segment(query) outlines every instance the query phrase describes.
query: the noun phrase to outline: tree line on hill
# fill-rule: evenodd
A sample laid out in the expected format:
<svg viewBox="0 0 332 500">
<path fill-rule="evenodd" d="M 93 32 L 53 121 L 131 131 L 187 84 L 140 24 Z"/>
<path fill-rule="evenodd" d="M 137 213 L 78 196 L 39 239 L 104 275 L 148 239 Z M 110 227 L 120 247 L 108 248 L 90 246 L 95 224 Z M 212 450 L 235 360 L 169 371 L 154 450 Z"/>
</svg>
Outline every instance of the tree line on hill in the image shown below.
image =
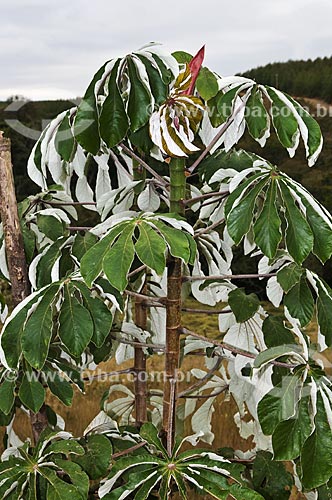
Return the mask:
<svg viewBox="0 0 332 500">
<path fill-rule="evenodd" d="M 332 57 L 320 57 L 313 60 L 303 60 L 273 63 L 262 66 L 246 71 L 241 75 L 255 80 L 260 83 L 276 87 L 294 96 L 299 96 L 322 99 L 328 103 L 332 103 Z"/>
</svg>

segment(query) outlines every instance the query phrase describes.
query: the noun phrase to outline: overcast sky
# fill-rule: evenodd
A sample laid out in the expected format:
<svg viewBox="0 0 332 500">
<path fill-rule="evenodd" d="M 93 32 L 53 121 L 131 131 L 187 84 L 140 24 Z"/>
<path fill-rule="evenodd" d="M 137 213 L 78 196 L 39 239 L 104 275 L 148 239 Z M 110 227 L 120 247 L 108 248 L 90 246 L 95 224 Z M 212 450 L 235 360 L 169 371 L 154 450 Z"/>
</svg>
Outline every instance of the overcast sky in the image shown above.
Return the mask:
<svg viewBox="0 0 332 500">
<path fill-rule="evenodd" d="M 193 53 L 206 43 L 206 65 L 223 75 L 229 75 L 270 62 L 312 58 L 332 55 L 332 0 L 204 0 L 199 2 L 195 0 L 73 0 L 0 0 L 0 100 L 14 94 L 21 94 L 31 99 L 60 98 L 73 98 L 82 95 L 92 76 L 105 60 L 133 51 L 150 41 L 159 41 L 171 50 L 186 50 Z"/>
</svg>

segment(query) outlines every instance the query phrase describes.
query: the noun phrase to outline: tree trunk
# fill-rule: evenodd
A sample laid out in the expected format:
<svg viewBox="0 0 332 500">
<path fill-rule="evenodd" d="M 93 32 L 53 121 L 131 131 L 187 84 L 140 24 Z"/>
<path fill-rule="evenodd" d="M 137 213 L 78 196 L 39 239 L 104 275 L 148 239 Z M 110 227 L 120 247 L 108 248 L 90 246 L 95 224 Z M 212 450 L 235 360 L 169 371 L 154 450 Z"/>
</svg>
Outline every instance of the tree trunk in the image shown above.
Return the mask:
<svg viewBox="0 0 332 500">
<path fill-rule="evenodd" d="M 177 372 L 179 367 L 180 353 L 180 335 L 179 331 L 181 324 L 181 313 L 182 265 L 181 259 L 170 257 L 168 264 L 166 315 L 166 341 L 165 364 L 165 378 L 163 408 L 163 437 L 169 454 L 171 454 L 174 443 L 175 431 L 175 404 L 177 388 Z M 184 160 L 180 159 L 173 159 L 170 164 L 170 213 L 183 214 L 183 206 L 182 201 L 185 197 L 186 182 L 185 177 Z"/>
<path fill-rule="evenodd" d="M 0 131 L 0 213 L 3 226 L 4 237 L 8 269 L 12 290 L 12 297 L 14 308 L 30 294 L 26 257 L 24 249 L 23 239 L 18 212 L 13 176 L 11 157 L 10 140 L 4 137 Z M 47 427 L 48 423 L 46 415 L 46 408 L 44 404 L 38 414 L 30 413 L 30 418 L 34 440 L 37 441 L 43 429 Z"/>
</svg>

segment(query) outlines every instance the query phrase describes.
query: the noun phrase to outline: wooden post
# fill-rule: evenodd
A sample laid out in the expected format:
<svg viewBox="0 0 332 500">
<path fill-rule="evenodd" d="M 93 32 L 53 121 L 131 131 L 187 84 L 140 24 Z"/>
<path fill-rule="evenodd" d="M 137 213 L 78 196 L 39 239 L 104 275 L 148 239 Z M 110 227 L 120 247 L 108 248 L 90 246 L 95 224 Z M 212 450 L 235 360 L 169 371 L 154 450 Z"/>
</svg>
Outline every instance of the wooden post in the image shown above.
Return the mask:
<svg viewBox="0 0 332 500">
<path fill-rule="evenodd" d="M 0 214 L 3 227 L 6 254 L 9 276 L 11 284 L 13 305 L 16 306 L 30 294 L 30 287 L 28 277 L 27 265 L 20 222 L 18 212 L 13 176 L 11 157 L 11 148 L 10 139 L 3 137 L 3 134 L 0 130 Z M 46 415 L 46 408 L 44 404 L 37 414 L 30 412 L 30 418 L 34 440 L 37 442 L 42 431 L 47 427 L 48 423 Z"/>
<path fill-rule="evenodd" d="M 3 137 L 3 133 L 0 131 L 0 212 L 3 228 L 6 252 L 7 262 L 12 290 L 13 306 L 17 305 L 30 294 L 30 290 L 28 278 L 26 258 L 24 250 L 23 239 L 18 213 L 13 176 L 11 159 L 10 140 Z"/>
</svg>

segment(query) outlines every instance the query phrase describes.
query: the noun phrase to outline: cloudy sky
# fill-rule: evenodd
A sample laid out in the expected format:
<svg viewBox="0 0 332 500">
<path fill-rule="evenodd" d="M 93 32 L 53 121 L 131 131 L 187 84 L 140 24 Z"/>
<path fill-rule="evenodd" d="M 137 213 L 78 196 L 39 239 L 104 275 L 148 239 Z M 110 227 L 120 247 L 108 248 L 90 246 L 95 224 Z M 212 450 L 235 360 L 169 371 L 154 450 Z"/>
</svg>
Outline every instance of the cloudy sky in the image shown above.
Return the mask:
<svg viewBox="0 0 332 500">
<path fill-rule="evenodd" d="M 223 75 L 232 74 L 270 62 L 312 58 L 332 55 L 332 4 L 331 0 L 212 0 L 196 1 L 178 0 L 11 0 L 1 0 L 0 57 L 0 99 L 4 99 L 13 94 L 21 94 L 31 99 L 58 98 L 74 98 L 82 94 L 94 72 L 108 59 L 130 52 L 150 41 L 159 41 L 171 50 L 186 50 L 193 53 L 206 43 L 206 65 Z"/>
</svg>

